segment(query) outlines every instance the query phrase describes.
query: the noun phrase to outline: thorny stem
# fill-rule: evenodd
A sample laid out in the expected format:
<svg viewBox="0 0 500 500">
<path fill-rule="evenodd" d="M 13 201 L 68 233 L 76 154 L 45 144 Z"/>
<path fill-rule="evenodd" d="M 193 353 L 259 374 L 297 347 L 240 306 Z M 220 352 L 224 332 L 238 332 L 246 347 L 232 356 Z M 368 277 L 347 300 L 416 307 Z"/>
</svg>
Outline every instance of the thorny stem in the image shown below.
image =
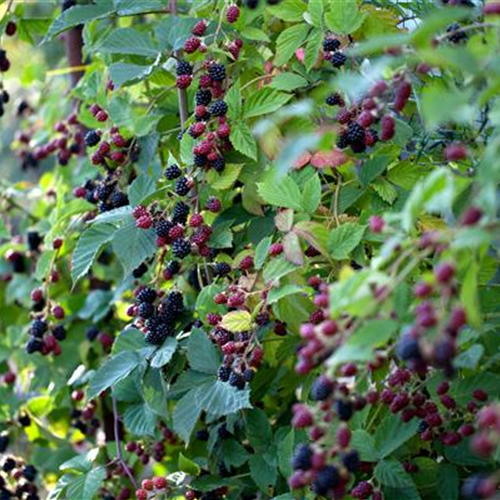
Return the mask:
<svg viewBox="0 0 500 500">
<path fill-rule="evenodd" d="M 113 430 L 114 428 L 114 436 L 116 445 L 117 453 L 117 458 L 133 485 L 136 490 L 140 488 L 127 464 L 126 463 L 123 458 L 121 447 L 121 442 L 119 434 L 119 416 L 118 414 L 116 400 L 114 396 L 111 396 L 112 402 L 112 406 L 114 421 Z"/>
</svg>

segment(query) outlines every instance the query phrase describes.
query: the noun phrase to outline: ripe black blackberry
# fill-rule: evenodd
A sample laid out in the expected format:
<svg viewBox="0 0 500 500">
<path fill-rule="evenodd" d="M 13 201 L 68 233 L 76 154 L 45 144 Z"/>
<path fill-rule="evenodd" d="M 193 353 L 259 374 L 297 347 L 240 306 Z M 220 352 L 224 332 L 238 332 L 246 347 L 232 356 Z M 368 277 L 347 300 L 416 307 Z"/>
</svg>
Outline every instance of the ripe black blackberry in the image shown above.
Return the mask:
<svg viewBox="0 0 500 500">
<path fill-rule="evenodd" d="M 37 473 L 37 469 L 32 465 L 29 464 L 23 467 L 22 473 L 24 477 L 27 481 L 32 482 L 35 480 Z"/>
<path fill-rule="evenodd" d="M 366 144 L 363 142 L 357 141 L 350 143 L 351 150 L 355 153 L 361 153 L 365 151 L 366 149 Z"/>
<path fill-rule="evenodd" d="M 350 144 L 355 143 L 360 143 L 364 142 L 365 136 L 365 129 L 360 125 L 356 122 L 349 123 L 347 134 L 347 139 Z"/>
<path fill-rule="evenodd" d="M 9 444 L 9 437 L 7 434 L 4 434 L 0 435 L 0 453 L 4 453 L 7 449 Z"/>
<path fill-rule="evenodd" d="M 128 196 L 124 193 L 120 191 L 115 191 L 112 195 L 110 199 L 111 206 L 114 208 L 118 208 L 123 207 L 129 205 L 129 201 Z"/>
<path fill-rule="evenodd" d="M 201 430 L 196 431 L 195 436 L 196 439 L 200 441 L 208 441 L 209 437 L 209 433 L 208 430 L 204 429 L 199 429 Z"/>
<path fill-rule="evenodd" d="M 347 134 L 343 134 L 339 136 L 337 140 L 336 145 L 338 148 L 343 149 L 347 148 L 349 145 L 349 141 L 347 137 Z"/>
<path fill-rule="evenodd" d="M 234 372 L 232 372 L 229 378 L 229 384 L 234 387 L 235 387 L 239 390 L 243 390 L 245 387 L 246 383 L 245 379 L 242 374 Z"/>
<path fill-rule="evenodd" d="M 212 162 L 212 166 L 216 172 L 217 171 L 219 173 L 223 172 L 225 168 L 226 163 L 224 157 L 220 156 L 219 156 Z"/>
<path fill-rule="evenodd" d="M 23 427 L 27 427 L 31 425 L 31 419 L 29 415 L 25 413 L 23 413 L 19 415 L 18 420 L 19 424 Z"/>
<path fill-rule="evenodd" d="M 253 380 L 255 372 L 251 369 L 247 369 L 243 372 L 243 376 L 246 382 L 251 382 L 249 381 Z"/>
<path fill-rule="evenodd" d="M 327 105 L 332 106 L 340 105 L 344 105 L 344 101 L 341 96 L 337 93 L 333 93 L 328 96 L 325 101 Z"/>
<path fill-rule="evenodd" d="M 169 293 L 166 300 L 166 308 L 176 313 L 181 313 L 184 309 L 184 301 L 182 293 L 178 291 L 174 290 Z"/>
<path fill-rule="evenodd" d="M 227 111 L 228 111 L 228 107 L 225 101 L 221 100 L 216 101 L 210 105 L 209 110 L 210 114 L 217 117 L 226 115 Z"/>
<path fill-rule="evenodd" d="M 174 225 L 171 221 L 167 220 L 160 220 L 156 223 L 155 228 L 155 232 L 158 237 L 168 237 L 170 231 Z"/>
<path fill-rule="evenodd" d="M 222 64 L 215 63 L 210 66 L 210 67 L 208 71 L 209 75 L 213 81 L 222 81 L 225 79 L 226 75 L 226 70 L 224 65 Z"/>
<path fill-rule="evenodd" d="M 360 460 L 358 452 L 355 450 L 351 450 L 343 455 L 342 458 L 342 462 L 345 467 L 349 472 L 354 473 L 358 470 L 360 464 Z"/>
<path fill-rule="evenodd" d="M 137 302 L 141 303 L 145 302 L 152 303 L 156 300 L 157 296 L 157 292 L 153 289 L 148 287 L 144 287 L 137 295 L 136 298 Z"/>
<path fill-rule="evenodd" d="M 331 395 L 333 391 L 333 386 L 332 382 L 325 377 L 319 376 L 313 383 L 311 387 L 310 396 L 313 401 L 323 401 L 327 399 Z"/>
<path fill-rule="evenodd" d="M 468 39 L 468 36 L 466 32 L 462 29 L 461 28 L 460 24 L 456 23 L 454 23 L 447 28 L 446 31 L 449 35 L 448 38 L 451 43 L 456 44 L 463 42 Z"/>
<path fill-rule="evenodd" d="M 100 331 L 98 327 L 94 325 L 93 325 L 89 327 L 86 332 L 86 336 L 87 340 L 92 341 L 94 341 L 97 337 L 99 335 Z"/>
<path fill-rule="evenodd" d="M 101 138 L 99 134 L 94 130 L 91 130 L 86 133 L 85 138 L 85 142 L 86 146 L 90 147 L 94 147 L 95 146 L 100 142 Z"/>
<path fill-rule="evenodd" d="M 155 311 L 155 308 L 153 304 L 147 302 L 143 302 L 139 305 L 138 309 L 138 313 L 140 317 L 145 318 L 150 318 L 154 315 Z"/>
<path fill-rule="evenodd" d="M 132 274 L 135 279 L 138 279 L 142 277 L 148 270 L 148 267 L 144 262 L 140 264 L 140 266 L 133 270 Z"/>
<path fill-rule="evenodd" d="M 17 465 L 15 460 L 13 458 L 9 457 L 4 461 L 2 468 L 3 471 L 5 472 L 9 472 L 13 470 L 16 466 Z"/>
<path fill-rule="evenodd" d="M 226 366 L 221 366 L 218 371 L 218 379 L 224 382 L 227 382 L 229 379 L 232 373 L 230 367 Z"/>
<path fill-rule="evenodd" d="M 173 164 L 166 168 L 166 169 L 164 173 L 165 177 L 169 180 L 173 180 L 181 176 L 182 172 L 179 166 L 175 164 Z"/>
<path fill-rule="evenodd" d="M 186 177 L 182 177 L 176 181 L 175 184 L 175 193 L 179 196 L 186 196 L 189 192 L 191 188 L 189 179 Z"/>
<path fill-rule="evenodd" d="M 193 71 L 193 68 L 191 64 L 185 61 L 179 61 L 176 66 L 176 75 L 179 76 L 188 75 L 192 75 Z"/>
<path fill-rule="evenodd" d="M 231 272 L 231 267 L 228 263 L 224 262 L 220 262 L 214 265 L 214 274 L 219 277 L 225 276 Z"/>
<path fill-rule="evenodd" d="M 195 102 L 197 106 L 205 106 L 209 105 L 212 100 L 212 94 L 210 90 L 208 89 L 198 89 L 195 94 Z"/>
<path fill-rule="evenodd" d="M 182 259 L 188 256 L 191 252 L 191 245 L 189 241 L 185 239 L 177 239 L 172 245 L 172 251 L 173 255 L 177 258 Z"/>
<path fill-rule="evenodd" d="M 62 11 L 65 12 L 63 11 L 67 10 L 76 5 L 76 0 L 64 0 L 62 4 Z"/>
<path fill-rule="evenodd" d="M 351 401 L 346 400 L 342 399 L 339 399 L 334 402 L 334 410 L 338 418 L 342 421 L 346 421 L 350 420 L 354 412 L 354 407 Z"/>
<path fill-rule="evenodd" d="M 333 52 L 339 49 L 341 45 L 341 43 L 338 39 L 334 38 L 325 38 L 323 41 L 323 50 L 327 52 Z"/>
<path fill-rule="evenodd" d="M 336 467 L 331 465 L 327 465 L 317 473 L 316 478 L 313 484 L 313 491 L 319 495 L 327 495 L 329 491 L 337 487 L 340 483 L 340 475 Z"/>
<path fill-rule="evenodd" d="M 48 329 L 48 325 L 46 321 L 44 320 L 39 318 L 35 318 L 32 322 L 30 326 L 30 334 L 34 336 L 39 338 L 43 336 L 47 330 Z"/>
<path fill-rule="evenodd" d="M 28 231 L 27 235 L 27 239 L 28 247 L 30 251 L 34 251 L 38 250 L 39 247 L 42 241 L 43 241 L 39 233 L 35 231 Z"/>
<path fill-rule="evenodd" d="M 99 201 L 97 205 L 98 210 L 100 213 L 104 213 L 111 210 L 112 208 L 111 204 L 110 204 L 105 201 Z"/>
<path fill-rule="evenodd" d="M 300 470 L 306 471 L 310 469 L 312 465 L 313 452 L 310 446 L 306 444 L 299 444 L 295 449 L 291 462 L 292 468 L 295 470 L 301 469 Z"/>
<path fill-rule="evenodd" d="M 175 275 L 176 274 L 180 271 L 181 267 L 181 264 L 178 262 L 180 261 L 173 260 L 167 263 L 166 269 L 171 275 Z"/>
<path fill-rule="evenodd" d="M 201 168 L 207 165 L 207 158 L 205 155 L 201 155 L 197 154 L 195 155 L 194 156 L 194 160 L 193 162 L 195 166 Z"/>
<path fill-rule="evenodd" d="M 3 90 L 1 94 L 1 98 L 0 100 L 4 103 L 8 103 L 10 99 L 10 97 L 9 93 L 5 90 Z"/>
<path fill-rule="evenodd" d="M 59 341 L 61 341 L 65 340 L 67 331 L 63 325 L 57 325 L 53 328 L 52 332 L 55 338 Z"/>
<path fill-rule="evenodd" d="M 112 193 L 114 189 L 114 186 L 110 184 L 103 183 L 103 184 L 98 185 L 94 192 L 94 196 L 100 201 L 104 201 L 107 200 Z"/>
<path fill-rule="evenodd" d="M 175 224 L 179 223 L 180 224 L 186 224 L 189 213 L 189 206 L 184 203 L 180 201 L 175 204 L 173 214 L 172 222 Z"/>
<path fill-rule="evenodd" d="M 168 332 L 163 328 L 158 325 L 148 331 L 145 337 L 145 341 L 150 344 L 155 345 L 160 345 L 164 342 L 168 335 Z"/>
<path fill-rule="evenodd" d="M 338 51 L 333 54 L 331 61 L 332 65 L 336 68 L 340 68 L 341 67 L 345 64 L 347 59 L 345 55 L 341 52 Z"/>
</svg>

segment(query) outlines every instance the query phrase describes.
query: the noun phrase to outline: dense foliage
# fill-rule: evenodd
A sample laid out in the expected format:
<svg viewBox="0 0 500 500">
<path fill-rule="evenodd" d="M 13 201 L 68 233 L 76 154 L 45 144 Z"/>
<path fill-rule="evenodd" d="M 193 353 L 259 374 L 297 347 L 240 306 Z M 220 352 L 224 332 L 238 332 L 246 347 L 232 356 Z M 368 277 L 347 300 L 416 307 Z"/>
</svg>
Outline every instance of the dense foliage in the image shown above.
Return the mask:
<svg viewBox="0 0 500 500">
<path fill-rule="evenodd" d="M 17 182 L 1 181 L 0 268 L 0 499 L 198 499 L 203 500 L 300 499 L 445 500 L 498 498 L 500 450 L 499 205 L 500 162 L 500 4 L 460 0 L 394 2 L 390 0 L 192 0 L 67 0 L 41 13 L 29 2 L 0 1 L 0 111 L 2 127 L 18 128 L 9 148 L 18 156 Z M 29 43 L 42 52 L 50 46 L 50 75 L 28 69 Z"/>
</svg>

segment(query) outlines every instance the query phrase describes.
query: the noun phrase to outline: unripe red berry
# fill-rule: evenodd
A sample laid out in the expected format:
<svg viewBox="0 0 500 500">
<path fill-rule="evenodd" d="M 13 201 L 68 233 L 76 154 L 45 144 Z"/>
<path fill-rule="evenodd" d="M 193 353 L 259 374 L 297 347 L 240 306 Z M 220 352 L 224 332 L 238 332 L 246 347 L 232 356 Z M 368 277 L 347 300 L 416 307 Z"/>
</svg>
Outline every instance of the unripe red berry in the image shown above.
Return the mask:
<svg viewBox="0 0 500 500">
<path fill-rule="evenodd" d="M 9 371 L 3 375 L 3 379 L 4 383 L 8 385 L 12 385 L 14 383 L 16 379 L 16 374 L 14 373 L 15 372 Z"/>
<path fill-rule="evenodd" d="M 422 282 L 417 283 L 414 288 L 414 295 L 419 298 L 425 298 L 429 296 L 432 292 L 433 291 L 432 286 L 432 285 L 424 281 L 420 281 Z"/>
<path fill-rule="evenodd" d="M 139 500 L 147 500 L 148 498 L 148 492 L 144 489 L 139 489 L 135 491 L 136 499 Z"/>
<path fill-rule="evenodd" d="M 461 219 L 461 225 L 466 226 L 472 226 L 476 224 L 481 219 L 483 214 L 482 210 L 475 206 L 471 206 L 465 211 Z"/>
<path fill-rule="evenodd" d="M 108 114 L 103 110 L 101 110 L 97 112 L 95 116 L 96 120 L 100 122 L 104 122 L 107 121 L 108 117 Z"/>
<path fill-rule="evenodd" d="M 53 248 L 54 249 L 58 249 L 62 247 L 63 243 L 63 239 L 61 238 L 58 238 L 54 239 L 52 244 Z"/>
<path fill-rule="evenodd" d="M 466 159 L 468 155 L 467 148 L 463 144 L 459 143 L 449 144 L 445 149 L 444 154 L 447 161 L 458 161 Z"/>
<path fill-rule="evenodd" d="M 450 385 L 448 381 L 443 381 L 439 383 L 436 389 L 436 393 L 441 396 L 442 395 L 446 394 L 449 391 Z"/>
<path fill-rule="evenodd" d="M 233 5 L 228 8 L 226 15 L 226 18 L 229 23 L 235 23 L 238 19 L 240 15 L 240 12 L 239 8 L 235 5 Z"/>
<path fill-rule="evenodd" d="M 43 299 L 43 291 L 39 288 L 35 288 L 37 289 L 32 290 L 30 297 L 33 302 L 37 303 L 42 301 Z"/>
<path fill-rule="evenodd" d="M 6 25 L 5 30 L 5 34 L 8 36 L 14 36 L 17 30 L 17 26 L 15 22 L 13 21 L 9 21 Z"/>
<path fill-rule="evenodd" d="M 61 320 L 64 319 L 65 316 L 65 312 L 63 308 L 59 305 L 55 305 L 52 309 L 52 313 L 55 319 Z"/>
<path fill-rule="evenodd" d="M 437 265 L 434 271 L 434 274 L 437 282 L 441 284 L 448 284 L 455 275 L 455 267 L 452 263 L 444 262 Z"/>
<path fill-rule="evenodd" d="M 487 401 L 488 397 L 488 395 L 485 390 L 480 389 L 476 389 L 475 391 L 474 389 L 473 395 L 474 399 L 479 400 L 477 401 L 483 402 Z"/>
<path fill-rule="evenodd" d="M 486 15 L 500 15 L 500 2 L 489 2 L 491 3 L 486 3 L 483 8 L 483 14 Z"/>
<path fill-rule="evenodd" d="M 200 20 L 202 21 L 197 22 L 192 30 L 192 34 L 196 36 L 203 36 L 207 28 L 207 24 L 205 20 Z"/>
<path fill-rule="evenodd" d="M 153 491 L 154 487 L 154 484 L 152 480 L 150 479 L 144 479 L 141 484 L 142 488 L 148 491 Z"/>
<path fill-rule="evenodd" d="M 384 115 L 381 120 L 381 133 L 380 137 L 382 141 L 386 141 L 390 140 L 394 137 L 395 129 L 395 122 L 394 118 L 390 115 Z"/>
<path fill-rule="evenodd" d="M 382 217 L 375 215 L 370 217 L 369 223 L 370 229 L 373 233 L 380 233 L 384 230 L 385 223 Z"/>
</svg>

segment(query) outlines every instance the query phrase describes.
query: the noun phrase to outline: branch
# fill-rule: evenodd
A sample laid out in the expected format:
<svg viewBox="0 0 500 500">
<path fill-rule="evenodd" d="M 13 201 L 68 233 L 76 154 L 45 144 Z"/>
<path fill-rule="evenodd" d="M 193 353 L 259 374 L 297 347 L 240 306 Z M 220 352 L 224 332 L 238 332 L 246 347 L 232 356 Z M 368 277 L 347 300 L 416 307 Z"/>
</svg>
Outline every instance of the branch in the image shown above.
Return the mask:
<svg viewBox="0 0 500 500">
<path fill-rule="evenodd" d="M 117 458 L 133 485 L 136 490 L 140 488 L 134 477 L 130 469 L 123 458 L 121 447 L 121 441 L 119 433 L 119 418 L 115 396 L 111 396 L 112 401 L 112 405 L 114 420 L 114 434 L 117 452 Z"/>
</svg>

